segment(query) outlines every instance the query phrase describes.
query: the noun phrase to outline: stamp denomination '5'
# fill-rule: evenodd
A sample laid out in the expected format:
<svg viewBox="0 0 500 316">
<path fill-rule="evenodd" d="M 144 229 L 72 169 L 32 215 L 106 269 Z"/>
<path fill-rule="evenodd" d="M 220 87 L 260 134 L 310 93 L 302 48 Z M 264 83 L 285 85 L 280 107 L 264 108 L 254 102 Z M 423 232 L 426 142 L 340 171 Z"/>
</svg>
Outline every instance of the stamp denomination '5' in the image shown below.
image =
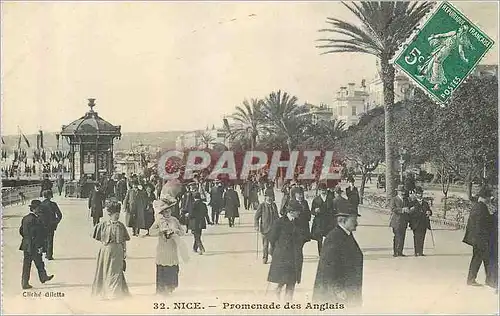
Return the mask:
<svg viewBox="0 0 500 316">
<path fill-rule="evenodd" d="M 494 43 L 490 38 L 460 12 L 449 3 L 444 2 L 437 9 L 414 38 L 410 42 L 406 48 L 400 51 L 394 60 L 394 64 L 398 67 L 413 80 L 438 103 L 445 103 L 476 66 Z"/>
</svg>

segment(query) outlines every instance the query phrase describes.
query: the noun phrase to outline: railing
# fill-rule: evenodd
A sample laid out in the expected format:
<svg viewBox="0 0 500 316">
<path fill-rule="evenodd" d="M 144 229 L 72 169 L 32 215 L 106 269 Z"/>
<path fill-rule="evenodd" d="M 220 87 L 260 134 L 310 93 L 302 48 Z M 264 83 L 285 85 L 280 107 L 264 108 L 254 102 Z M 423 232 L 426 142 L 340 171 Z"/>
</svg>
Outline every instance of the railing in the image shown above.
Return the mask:
<svg viewBox="0 0 500 316">
<path fill-rule="evenodd" d="M 12 187 L 2 188 L 2 206 L 6 206 L 14 204 L 23 203 L 23 197 L 26 202 L 29 203 L 29 200 L 39 197 L 41 187 L 37 184 L 38 185 L 31 185 L 16 187 Z"/>
</svg>

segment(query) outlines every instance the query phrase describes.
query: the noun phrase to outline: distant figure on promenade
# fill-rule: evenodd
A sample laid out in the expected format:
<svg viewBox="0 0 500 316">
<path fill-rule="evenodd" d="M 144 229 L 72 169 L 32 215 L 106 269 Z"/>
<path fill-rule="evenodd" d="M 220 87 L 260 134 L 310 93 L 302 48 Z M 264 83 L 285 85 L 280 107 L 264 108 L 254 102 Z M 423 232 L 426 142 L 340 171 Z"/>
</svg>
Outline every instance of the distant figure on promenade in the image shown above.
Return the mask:
<svg viewBox="0 0 500 316">
<path fill-rule="evenodd" d="M 19 230 L 22 240 L 19 250 L 23 251 L 24 258 L 23 259 L 22 275 L 21 284 L 23 289 L 31 289 L 32 287 L 29 283 L 31 271 L 31 263 L 34 262 L 37 269 L 40 282 L 44 283 L 51 280 L 54 276 L 52 275 L 47 275 L 42 257 L 43 248 L 46 240 L 46 233 L 43 221 L 41 217 L 40 210 L 41 201 L 37 200 L 32 200 L 29 206 L 30 213 L 23 217 Z"/>
<path fill-rule="evenodd" d="M 145 224 L 144 229 L 148 230 L 147 231 L 146 236 L 150 236 L 150 230 L 155 220 L 155 214 L 153 204 L 154 201 L 158 199 L 155 193 L 155 189 L 154 185 L 150 183 L 150 184 L 146 185 L 147 202 L 148 202 L 146 209 L 144 213 L 145 220 Z"/>
<path fill-rule="evenodd" d="M 184 187 L 185 191 L 181 199 L 181 220 L 180 218 L 181 224 L 188 226 L 187 227 L 186 232 L 190 231 L 189 230 L 188 225 L 189 219 L 187 219 L 187 215 L 192 213 L 192 212 L 194 205 L 195 200 L 194 199 L 194 195 L 197 191 L 196 190 L 196 186 L 194 182 L 191 182 Z M 200 194 L 200 198 L 201 200 L 201 196 Z"/>
<path fill-rule="evenodd" d="M 101 190 L 101 187 L 99 183 L 96 183 L 93 191 L 90 193 L 88 203 L 88 207 L 90 212 L 90 216 L 93 220 L 93 226 L 97 225 L 102 217 L 103 217 L 103 211 L 105 204 L 105 199 L 104 195 Z"/>
<path fill-rule="evenodd" d="M 391 213 L 389 225 L 392 228 L 394 236 L 393 239 L 393 257 L 405 257 L 403 251 L 405 240 L 407 225 L 408 227 L 409 202 L 407 197 L 405 197 L 405 190 L 403 185 L 398 185 L 397 190 L 397 196 L 393 197 L 391 203 Z"/>
<path fill-rule="evenodd" d="M 349 202 L 350 204 L 354 206 L 357 211 L 360 203 L 360 198 L 358 189 L 355 185 L 355 182 L 353 177 L 349 183 L 351 185 L 347 188 L 346 189 L 346 195 Z"/>
<path fill-rule="evenodd" d="M 54 260 L 53 255 L 54 235 L 58 225 L 62 219 L 62 214 L 56 202 L 51 201 L 53 194 L 51 190 L 47 190 L 43 192 L 43 196 L 44 200 L 42 201 L 40 206 L 41 216 L 44 222 L 45 227 L 46 231 L 46 239 L 44 248 L 46 255 L 46 260 Z"/>
<path fill-rule="evenodd" d="M 285 300 L 292 301 L 294 292 L 295 285 L 301 282 L 301 278 L 303 263 L 303 246 L 308 239 L 308 233 L 304 231 L 303 223 L 299 221 L 300 210 L 292 207 L 288 207 L 286 215 L 280 218 L 274 223 L 269 236 L 272 252 L 272 259 L 268 276 L 268 282 L 277 283 L 275 294 L 280 301 L 282 289 L 286 286 L 285 293 Z"/>
<path fill-rule="evenodd" d="M 227 218 L 229 223 L 229 227 L 234 227 L 235 218 L 239 218 L 239 214 L 240 200 L 238 194 L 234 189 L 234 185 L 230 184 L 224 194 L 223 199 L 223 208 L 225 212 L 225 218 Z"/>
<path fill-rule="evenodd" d="M 65 181 L 64 180 L 63 176 L 61 174 L 59 175 L 58 176 L 57 183 L 57 187 L 59 195 L 60 197 L 62 194 L 62 193 Z"/>
<path fill-rule="evenodd" d="M 275 196 L 274 187 L 274 183 L 271 181 L 269 181 L 265 184 L 266 186 L 264 190 L 264 195 L 271 197 L 272 201 L 275 202 Z"/>
<path fill-rule="evenodd" d="M 205 251 L 205 249 L 201 239 L 202 234 L 202 230 L 207 228 L 207 223 L 212 224 L 208 215 L 208 210 L 206 204 L 201 200 L 201 196 L 199 192 L 193 193 L 194 203 L 190 213 L 188 215 L 189 222 L 188 227 L 192 232 L 194 236 L 193 251 L 198 253 L 198 249 L 201 256 Z"/>
<path fill-rule="evenodd" d="M 465 235 L 463 239 L 463 242 L 473 247 L 473 253 L 470 264 L 467 279 L 467 285 L 476 286 L 482 285 L 476 282 L 476 278 L 482 263 L 483 264 L 486 272 L 486 280 L 488 280 L 490 275 L 490 268 L 489 264 L 490 254 L 490 241 L 492 230 L 494 226 L 493 222 L 493 218 L 488 209 L 487 202 L 491 195 L 488 189 L 482 188 L 478 194 L 478 200 L 473 205 L 467 223 Z"/>
<path fill-rule="evenodd" d="M 270 239 L 270 233 L 272 228 L 274 224 L 279 218 L 279 214 L 276 205 L 272 196 L 266 191 L 264 198 L 264 202 L 260 204 L 255 214 L 254 221 L 254 225 L 256 230 L 260 232 L 262 236 L 263 248 L 263 263 L 267 265 L 269 253 L 272 254 L 273 250 L 271 247 Z"/>
<path fill-rule="evenodd" d="M 223 207 L 224 201 L 223 194 L 224 196 L 224 189 L 222 185 L 222 181 L 216 180 L 216 185 L 212 188 L 210 190 L 210 200 L 209 205 L 211 208 L 211 220 L 214 224 L 218 225 L 219 223 L 219 216 L 221 211 Z"/>
<path fill-rule="evenodd" d="M 432 211 L 429 205 L 423 198 L 423 191 L 422 187 L 418 186 L 415 190 L 415 200 L 410 202 L 409 219 L 409 225 L 413 232 L 414 242 L 415 256 L 424 256 L 423 249 L 424 249 L 425 237 L 427 229 L 431 229 L 430 220 L 430 216 L 432 216 Z"/>
<path fill-rule="evenodd" d="M 304 196 L 304 190 L 300 187 L 296 187 L 291 190 L 290 196 L 291 194 L 291 199 L 288 204 L 287 208 L 292 208 L 298 211 L 299 215 L 297 219 L 301 226 L 306 237 L 306 242 L 311 241 L 311 236 L 310 227 L 309 223 L 311 219 L 311 212 L 307 201 Z"/>
<path fill-rule="evenodd" d="M 119 202 L 123 202 L 127 192 L 127 180 L 125 176 L 125 174 L 121 174 L 115 187 L 115 195 L 117 199 Z"/>
<path fill-rule="evenodd" d="M 148 197 L 145 191 L 142 186 L 138 182 L 138 180 L 132 182 L 132 187 L 127 193 L 123 203 L 124 210 L 126 213 L 126 226 L 132 228 L 133 236 L 139 236 L 140 230 L 145 228 L 145 221 L 144 214 L 148 205 Z"/>
<path fill-rule="evenodd" d="M 318 255 L 321 255 L 323 240 L 334 227 L 335 219 L 333 209 L 333 198 L 328 195 L 327 189 L 325 184 L 321 183 L 319 186 L 319 195 L 314 198 L 311 205 L 311 211 L 314 216 L 312 225 L 311 232 L 312 239 L 316 240 L 317 242 Z"/>
<path fill-rule="evenodd" d="M 170 199 L 155 200 L 153 204 L 155 215 L 155 221 L 152 226 L 151 230 L 158 233 L 158 241 L 156 249 L 156 294 L 165 295 L 171 294 L 178 286 L 179 282 L 178 278 L 179 270 L 179 253 L 185 262 L 188 260 L 187 249 L 184 242 L 178 237 L 184 235 L 184 230 L 179 222 L 175 217 L 171 216 L 170 209 L 177 204 L 177 200 L 173 197 Z"/>
<path fill-rule="evenodd" d="M 338 218 L 338 224 L 327 236 L 325 240 L 323 250 L 320 257 L 314 287 L 313 300 L 317 302 L 323 302 L 344 304 L 345 307 L 353 307 L 360 306 L 362 302 L 363 264 L 363 255 L 361 250 L 353 235 L 358 225 L 358 212 L 350 203 L 342 202 L 339 206 L 339 213 L 336 214 Z"/>
<path fill-rule="evenodd" d="M 97 296 L 106 299 L 110 299 L 117 298 L 129 295 L 129 290 L 124 276 L 126 253 L 126 242 L 131 239 L 124 224 L 119 221 L 120 211 L 121 206 L 119 202 L 111 201 L 106 209 L 107 209 L 110 219 L 95 226 L 93 234 L 93 239 L 103 243 L 98 253 L 94 280 L 92 287 L 92 296 Z"/>
<path fill-rule="evenodd" d="M 248 199 L 248 201 L 250 205 L 254 211 L 257 210 L 257 209 L 259 205 L 259 199 L 258 195 L 259 189 L 259 184 L 256 178 L 254 176 L 250 182 L 250 189 Z"/>
<path fill-rule="evenodd" d="M 40 195 L 38 196 L 42 197 L 42 195 L 43 191 L 47 190 L 51 190 L 52 192 L 53 185 L 52 181 L 49 179 L 49 175 L 47 174 L 45 174 L 43 180 L 42 180 L 40 185 L 41 185 Z"/>
</svg>

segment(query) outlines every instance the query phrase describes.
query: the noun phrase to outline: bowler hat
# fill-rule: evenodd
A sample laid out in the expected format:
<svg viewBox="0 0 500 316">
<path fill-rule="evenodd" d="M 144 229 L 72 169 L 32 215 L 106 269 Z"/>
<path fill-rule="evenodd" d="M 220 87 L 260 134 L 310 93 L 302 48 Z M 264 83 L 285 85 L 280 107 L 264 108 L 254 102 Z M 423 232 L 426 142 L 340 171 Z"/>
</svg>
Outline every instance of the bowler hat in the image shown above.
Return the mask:
<svg viewBox="0 0 500 316">
<path fill-rule="evenodd" d="M 30 203 L 29 208 L 33 210 L 34 209 L 35 209 L 41 205 L 41 201 L 36 199 L 34 201 L 33 199 Z"/>
<path fill-rule="evenodd" d="M 424 193 L 423 192 L 423 188 L 419 186 L 415 188 L 415 193 L 420 194 Z"/>
<path fill-rule="evenodd" d="M 479 191 L 477 195 L 478 197 L 485 198 L 489 198 L 491 196 L 491 192 L 488 188 L 484 187 L 482 187 Z"/>
<path fill-rule="evenodd" d="M 318 189 L 321 190 L 326 190 L 327 188 L 325 183 L 321 183 L 318 185 Z"/>
<path fill-rule="evenodd" d="M 397 191 L 405 191 L 404 185 L 398 185 L 397 187 Z"/>
<path fill-rule="evenodd" d="M 290 191 L 290 195 L 293 196 L 294 196 L 298 193 L 302 194 L 304 193 L 302 188 L 300 187 L 295 187 Z"/>
<path fill-rule="evenodd" d="M 344 199 L 340 199 L 337 205 L 339 211 L 334 215 L 337 216 L 356 216 L 360 217 L 361 216 L 357 211 L 357 209 L 346 200 Z"/>
</svg>

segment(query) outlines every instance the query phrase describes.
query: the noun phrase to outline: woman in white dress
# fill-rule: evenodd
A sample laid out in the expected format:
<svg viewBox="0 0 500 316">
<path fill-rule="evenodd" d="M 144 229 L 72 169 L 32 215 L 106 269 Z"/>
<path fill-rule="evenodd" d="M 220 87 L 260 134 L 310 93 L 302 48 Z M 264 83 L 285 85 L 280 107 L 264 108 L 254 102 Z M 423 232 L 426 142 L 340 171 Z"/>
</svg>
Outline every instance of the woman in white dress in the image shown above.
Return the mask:
<svg viewBox="0 0 500 316">
<path fill-rule="evenodd" d="M 158 242 L 156 252 L 156 294 L 165 295 L 171 294 L 177 288 L 179 283 L 178 279 L 179 269 L 179 254 L 185 263 L 188 259 L 187 248 L 180 238 L 184 234 L 184 230 L 178 220 L 178 219 L 171 215 L 171 209 L 177 204 L 177 200 L 174 198 L 164 198 L 153 201 L 153 207 L 155 211 L 155 221 L 150 229 L 152 233 L 158 232 Z"/>
</svg>

